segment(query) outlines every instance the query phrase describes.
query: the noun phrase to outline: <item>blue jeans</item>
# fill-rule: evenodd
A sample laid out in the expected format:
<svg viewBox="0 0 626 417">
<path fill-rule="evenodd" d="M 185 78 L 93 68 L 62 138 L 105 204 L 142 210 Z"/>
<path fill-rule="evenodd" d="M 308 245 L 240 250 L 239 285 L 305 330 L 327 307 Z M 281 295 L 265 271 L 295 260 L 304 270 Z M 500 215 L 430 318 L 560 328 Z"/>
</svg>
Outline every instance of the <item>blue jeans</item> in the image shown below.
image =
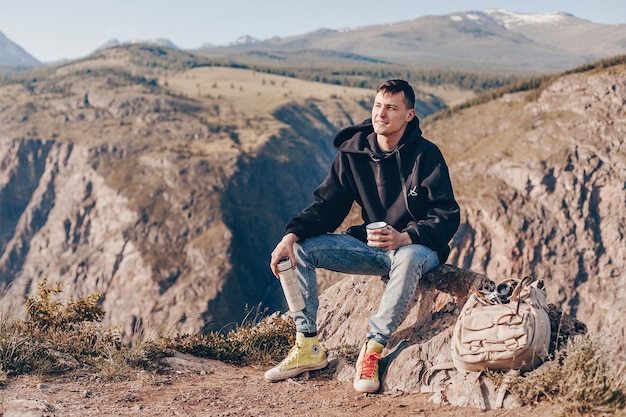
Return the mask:
<svg viewBox="0 0 626 417">
<path fill-rule="evenodd" d="M 306 305 L 305 310 L 293 314 L 297 332 L 317 332 L 316 320 L 319 303 L 315 268 L 320 268 L 343 273 L 366 275 L 389 276 L 377 313 L 370 318 L 367 339 L 373 339 L 384 345 L 399 326 L 406 313 L 421 276 L 436 267 L 439 263 L 437 253 L 426 246 L 415 244 L 404 246 L 394 251 L 370 247 L 365 243 L 347 234 L 326 234 L 306 239 L 294 247 L 298 264 L 296 272 Z"/>
</svg>

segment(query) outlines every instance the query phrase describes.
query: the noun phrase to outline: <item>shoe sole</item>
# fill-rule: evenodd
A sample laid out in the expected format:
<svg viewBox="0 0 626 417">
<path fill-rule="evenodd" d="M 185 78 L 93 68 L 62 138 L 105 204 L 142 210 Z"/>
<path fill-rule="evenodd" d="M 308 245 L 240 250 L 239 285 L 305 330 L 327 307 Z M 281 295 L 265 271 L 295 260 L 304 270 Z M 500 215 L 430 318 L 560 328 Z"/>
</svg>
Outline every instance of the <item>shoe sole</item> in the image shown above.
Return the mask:
<svg viewBox="0 0 626 417">
<path fill-rule="evenodd" d="M 328 365 L 328 361 L 329 360 L 325 359 L 321 362 L 317 363 L 307 366 L 296 368 L 273 375 L 269 374 L 271 370 L 265 373 L 265 377 L 266 381 L 271 382 L 277 382 L 286 379 L 294 377 L 304 372 L 309 371 L 319 370 L 324 368 Z"/>
<path fill-rule="evenodd" d="M 353 384 L 354 389 L 357 391 L 365 393 L 373 393 L 377 392 L 380 388 L 380 383 L 376 384 L 375 382 L 366 380 L 358 380 L 360 381 L 355 381 Z"/>
</svg>

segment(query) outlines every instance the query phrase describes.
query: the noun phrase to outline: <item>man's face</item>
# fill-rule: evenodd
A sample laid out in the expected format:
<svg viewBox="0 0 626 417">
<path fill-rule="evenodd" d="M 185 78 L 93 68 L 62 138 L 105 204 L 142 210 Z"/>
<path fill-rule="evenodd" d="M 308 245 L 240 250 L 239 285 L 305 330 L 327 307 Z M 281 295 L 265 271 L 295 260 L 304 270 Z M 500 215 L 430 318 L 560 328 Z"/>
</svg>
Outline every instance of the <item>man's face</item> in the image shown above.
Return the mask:
<svg viewBox="0 0 626 417">
<path fill-rule="evenodd" d="M 388 92 L 380 91 L 376 95 L 372 111 L 372 123 L 376 134 L 392 138 L 396 135 L 400 135 L 395 139 L 399 140 L 407 124 L 415 116 L 415 110 L 407 108 L 404 98 L 403 92 L 393 94 Z"/>
</svg>

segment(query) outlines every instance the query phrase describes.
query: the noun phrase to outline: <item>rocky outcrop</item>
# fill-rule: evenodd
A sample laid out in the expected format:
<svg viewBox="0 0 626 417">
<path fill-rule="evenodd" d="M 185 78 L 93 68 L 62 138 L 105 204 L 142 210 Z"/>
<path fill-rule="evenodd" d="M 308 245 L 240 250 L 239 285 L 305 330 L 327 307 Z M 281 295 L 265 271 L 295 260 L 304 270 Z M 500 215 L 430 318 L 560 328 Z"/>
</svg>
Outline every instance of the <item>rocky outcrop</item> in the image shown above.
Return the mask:
<svg viewBox="0 0 626 417">
<path fill-rule="evenodd" d="M 572 74 L 555 79 L 539 91 L 507 95 L 490 103 L 463 111 L 448 119 L 425 126 L 426 134 L 444 147 L 445 154 L 449 156 L 454 185 L 463 210 L 463 224 L 454 239 L 450 263 L 498 278 L 529 275 L 545 279 L 548 290 L 548 300 L 588 325 L 591 331 L 610 335 L 623 350 L 626 345 L 626 330 L 623 317 L 626 312 L 626 181 L 626 112 L 626 68 L 622 65 L 595 72 Z"/>
<path fill-rule="evenodd" d="M 493 289 L 493 281 L 486 275 L 448 265 L 441 265 L 422 277 L 411 302 L 406 316 L 388 344 L 381 361 L 382 391 L 398 391 L 408 393 L 419 393 L 431 388 L 429 378 L 423 378 L 432 366 L 451 362 L 451 341 L 454 325 L 461 309 L 468 299 L 470 288 Z M 377 276 L 344 276 L 341 280 L 321 293 L 318 323 L 320 340 L 326 349 L 338 351 L 344 346 L 361 346 L 368 330 L 368 318 L 377 311 L 385 286 L 384 280 Z M 447 373 L 452 377 L 446 381 L 445 390 L 437 390 L 432 400 L 462 406 L 473 406 L 484 409 L 495 408 L 498 386 L 485 375 L 465 375 L 452 369 Z M 563 312 L 552 304 L 549 313 L 552 324 L 551 353 L 558 347 L 562 347 L 570 336 L 586 333 L 586 326 Z M 351 382 L 355 368 L 340 357 L 333 357 L 331 363 L 335 368 L 335 374 L 338 379 Z M 502 407 L 509 408 L 520 406 L 520 401 L 514 397 L 506 396 Z M 482 389 L 471 389 L 478 386 Z"/>
<path fill-rule="evenodd" d="M 392 346 L 402 340 L 406 340 L 411 344 L 421 343 L 429 340 L 442 332 L 455 322 L 459 309 L 467 300 L 470 288 L 474 285 L 478 288 L 488 287 L 491 282 L 487 276 L 467 270 L 462 270 L 450 265 L 442 265 L 432 272 L 426 274 L 419 283 L 407 315 L 388 344 Z M 378 310 L 378 302 L 385 287 L 385 281 L 379 276 L 344 275 L 344 278 L 324 291 L 320 297 L 320 306 L 318 314 L 319 330 L 320 337 L 330 349 L 344 344 L 351 345 L 361 345 L 369 328 L 368 320 Z"/>
</svg>

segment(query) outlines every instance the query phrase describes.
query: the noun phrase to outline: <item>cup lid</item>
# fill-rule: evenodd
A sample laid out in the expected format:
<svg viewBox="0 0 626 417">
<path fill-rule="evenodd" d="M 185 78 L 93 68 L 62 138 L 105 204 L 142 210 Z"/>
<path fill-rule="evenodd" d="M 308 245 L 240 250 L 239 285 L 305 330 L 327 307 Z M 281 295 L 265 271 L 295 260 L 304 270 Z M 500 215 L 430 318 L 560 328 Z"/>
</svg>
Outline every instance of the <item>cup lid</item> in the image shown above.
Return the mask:
<svg viewBox="0 0 626 417">
<path fill-rule="evenodd" d="M 287 257 L 282 257 L 284 258 L 281 258 L 277 266 L 278 266 L 278 270 L 282 272 L 283 271 L 290 269 L 291 269 L 291 259 Z"/>
<path fill-rule="evenodd" d="M 376 221 L 378 222 L 373 222 L 368 224 L 366 227 L 366 229 L 376 229 L 385 228 L 387 225 L 388 224 L 384 221 Z"/>
</svg>

